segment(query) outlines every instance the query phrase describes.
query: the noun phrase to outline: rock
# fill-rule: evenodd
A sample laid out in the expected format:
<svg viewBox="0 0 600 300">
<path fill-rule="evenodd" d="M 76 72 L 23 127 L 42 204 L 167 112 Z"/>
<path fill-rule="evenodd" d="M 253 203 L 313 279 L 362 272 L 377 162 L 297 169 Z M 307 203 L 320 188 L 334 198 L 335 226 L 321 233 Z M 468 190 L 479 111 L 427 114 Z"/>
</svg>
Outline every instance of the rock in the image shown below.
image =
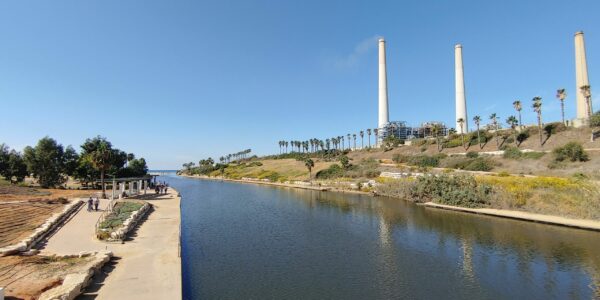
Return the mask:
<svg viewBox="0 0 600 300">
<path fill-rule="evenodd" d="M 31 249 L 27 251 L 21 253 L 22 256 L 30 256 L 37 255 L 40 251 L 36 249 Z"/>
</svg>

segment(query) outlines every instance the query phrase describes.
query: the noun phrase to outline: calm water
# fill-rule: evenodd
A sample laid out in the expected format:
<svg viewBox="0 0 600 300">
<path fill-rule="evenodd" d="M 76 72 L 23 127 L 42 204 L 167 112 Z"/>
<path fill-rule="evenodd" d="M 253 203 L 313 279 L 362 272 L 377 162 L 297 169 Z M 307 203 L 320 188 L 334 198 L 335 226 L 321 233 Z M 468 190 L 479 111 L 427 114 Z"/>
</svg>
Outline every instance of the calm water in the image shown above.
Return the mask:
<svg viewBox="0 0 600 300">
<path fill-rule="evenodd" d="M 491 299 L 591 299 L 600 296 L 600 233 L 424 208 L 401 200 L 221 182 L 167 176 L 159 179 L 166 180 L 182 194 L 182 242 L 184 299 Z"/>
</svg>

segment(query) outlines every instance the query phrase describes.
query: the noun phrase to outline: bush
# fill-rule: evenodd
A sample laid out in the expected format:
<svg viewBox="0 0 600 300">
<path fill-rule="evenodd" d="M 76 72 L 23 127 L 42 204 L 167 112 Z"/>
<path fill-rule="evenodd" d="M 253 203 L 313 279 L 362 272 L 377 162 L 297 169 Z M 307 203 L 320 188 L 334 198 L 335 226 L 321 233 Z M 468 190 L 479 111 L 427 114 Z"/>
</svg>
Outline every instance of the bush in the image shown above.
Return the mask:
<svg viewBox="0 0 600 300">
<path fill-rule="evenodd" d="M 473 171 L 489 171 L 493 169 L 493 163 L 487 159 L 483 158 L 476 158 L 471 161 L 464 169 L 466 170 Z"/>
<path fill-rule="evenodd" d="M 336 164 L 333 164 L 328 168 L 320 171 L 316 173 L 316 178 L 321 179 L 332 179 L 339 178 L 344 176 L 344 170 L 340 165 Z"/>
<path fill-rule="evenodd" d="M 489 205 L 489 199 L 492 193 L 492 189 L 490 185 L 477 183 L 474 177 L 469 175 L 454 175 L 442 174 L 438 176 L 422 176 L 417 178 L 417 180 L 410 190 L 410 196 L 418 201 L 423 202 L 431 201 L 444 204 L 473 208 Z"/>
<path fill-rule="evenodd" d="M 408 162 L 409 158 L 408 156 L 400 154 L 396 154 L 392 157 L 392 161 L 395 163 L 404 163 Z"/>
<path fill-rule="evenodd" d="M 504 152 L 503 157 L 509 159 L 517 159 L 521 158 L 522 154 L 521 150 L 513 146 L 506 146 Z"/>
<path fill-rule="evenodd" d="M 529 130 L 523 130 L 517 135 L 516 139 L 519 145 L 529 138 L 530 137 Z"/>
<path fill-rule="evenodd" d="M 565 145 L 561 147 L 558 147 L 553 150 L 554 158 L 555 161 L 561 162 L 568 159 L 573 162 L 577 161 L 581 161 L 581 162 L 589 160 L 589 158 L 582 145 L 576 142 L 570 142 Z"/>
<path fill-rule="evenodd" d="M 544 126 L 544 132 L 548 135 L 557 134 L 555 133 L 561 132 L 566 130 L 566 126 L 561 122 L 552 122 L 554 123 L 549 123 Z"/>
<path fill-rule="evenodd" d="M 466 153 L 466 157 L 469 158 L 475 158 L 479 157 L 479 153 L 475 151 L 470 151 Z"/>
<path fill-rule="evenodd" d="M 409 163 L 416 166 L 421 167 L 436 167 L 440 164 L 440 160 L 437 156 L 419 155 L 411 157 Z"/>
<path fill-rule="evenodd" d="M 447 141 L 444 145 L 444 148 L 450 148 L 461 147 L 463 146 L 462 141 L 463 140 L 459 137 L 457 138 L 451 139 Z"/>
</svg>

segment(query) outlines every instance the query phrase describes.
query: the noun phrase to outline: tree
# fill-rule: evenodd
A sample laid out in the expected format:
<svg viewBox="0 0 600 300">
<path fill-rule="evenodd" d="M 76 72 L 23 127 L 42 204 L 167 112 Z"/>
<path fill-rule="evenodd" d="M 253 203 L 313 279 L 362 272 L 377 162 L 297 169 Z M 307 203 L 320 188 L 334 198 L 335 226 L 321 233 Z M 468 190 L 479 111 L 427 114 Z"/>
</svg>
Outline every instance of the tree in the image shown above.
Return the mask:
<svg viewBox="0 0 600 300">
<path fill-rule="evenodd" d="M 362 129 L 359 133 L 361 140 L 361 151 L 364 147 L 364 132 Z"/>
<path fill-rule="evenodd" d="M 562 123 L 566 125 L 565 121 L 564 104 L 564 100 L 566 99 L 567 93 L 566 95 L 566 91 L 563 87 L 562 89 L 558 89 L 557 92 L 556 96 L 558 100 L 559 100 L 561 105 L 561 109 Z"/>
<path fill-rule="evenodd" d="M 367 129 L 366 132 L 367 130 L 368 140 L 368 147 L 371 148 L 370 135 L 371 137 L 371 129 Z"/>
<path fill-rule="evenodd" d="M 465 120 L 463 118 L 459 118 L 458 117 L 457 122 L 459 125 L 461 130 L 460 131 L 461 138 L 463 147 L 466 149 L 465 145 L 464 136 L 464 126 Z"/>
<path fill-rule="evenodd" d="M 592 114 L 591 93 L 591 89 L 590 85 L 585 85 L 580 87 L 581 92 L 583 95 L 586 101 L 586 110 L 588 118 L 588 122 L 591 129 L 591 134 L 590 141 L 593 142 L 594 140 L 594 133 L 592 119 Z"/>
<path fill-rule="evenodd" d="M 314 161 L 312 159 L 308 158 L 305 161 L 305 165 L 307 168 L 309 172 L 309 181 L 312 177 L 312 169 L 314 166 Z"/>
<path fill-rule="evenodd" d="M 1 163 L 4 166 L 0 167 L 0 175 L 12 183 L 22 182 L 27 175 L 28 175 L 27 166 L 24 161 L 22 155 L 14 150 L 8 152 L 8 148 L 2 144 L 0 144 L 0 160 L 5 161 Z"/>
<path fill-rule="evenodd" d="M 354 150 L 356 150 L 356 139 L 357 135 L 356 134 L 352 134 L 354 146 Z"/>
<path fill-rule="evenodd" d="M 494 134 L 496 142 L 497 148 L 499 148 L 498 132 L 498 128 L 497 115 L 498 114 L 494 113 L 489 116 L 490 120 L 492 120 L 492 124 L 493 124 L 495 129 Z"/>
<path fill-rule="evenodd" d="M 84 149 L 85 157 L 100 174 L 100 178 L 102 193 L 102 198 L 106 200 L 105 175 L 110 168 L 118 164 L 119 156 L 121 156 L 118 150 L 112 148 L 112 144 L 103 137 L 98 136 L 92 139 L 87 139 L 81 147 Z M 127 155 L 125 153 L 125 160 Z M 121 161 L 122 164 L 125 163 Z"/>
<path fill-rule="evenodd" d="M 25 148 L 23 158 L 27 166 L 28 172 L 38 179 L 39 184 L 43 187 L 53 187 L 61 184 L 65 182 L 67 177 L 63 176 L 64 164 L 64 151 L 63 146 L 58 143 L 53 139 L 45 136 L 44 138 L 40 139 L 35 147 L 31 147 L 29 146 Z"/>
<path fill-rule="evenodd" d="M 129 162 L 129 164 L 125 170 L 126 170 L 128 176 L 135 177 L 140 177 L 146 175 L 148 171 L 148 168 L 146 162 L 144 158 L 140 158 L 138 159 L 134 159 Z"/>
<path fill-rule="evenodd" d="M 482 148 L 480 134 L 480 127 L 481 117 L 477 115 L 473 117 L 473 120 L 477 128 L 477 131 L 478 143 L 481 150 Z"/>
<path fill-rule="evenodd" d="M 74 176 L 79 165 L 79 161 L 80 157 L 76 151 L 73 147 L 69 145 L 65 150 L 64 153 L 64 173 L 69 176 Z"/>
<path fill-rule="evenodd" d="M 440 136 L 439 136 L 442 130 L 442 126 L 440 124 L 436 123 L 432 125 L 431 130 L 432 133 L 436 139 L 436 143 L 438 151 L 439 152 L 441 152 L 443 149 L 443 144 L 441 143 Z"/>
<path fill-rule="evenodd" d="M 537 96 L 532 99 L 533 102 L 532 107 L 534 111 L 537 115 L 537 117 L 539 137 L 540 146 L 544 145 L 543 144 L 542 131 L 542 98 L 538 96 Z"/>
<path fill-rule="evenodd" d="M 522 121 L 521 116 L 522 104 L 520 100 L 517 100 L 513 102 L 513 106 L 516 111 L 517 111 L 518 115 L 518 117 L 519 127 L 522 128 Z"/>
<path fill-rule="evenodd" d="M 379 143 L 378 134 L 379 136 L 379 130 L 380 129 L 377 128 L 373 129 L 373 130 L 376 140 L 375 142 L 376 146 L 376 148 Z"/>
<path fill-rule="evenodd" d="M 518 121 L 516 117 L 511 115 L 507 118 L 506 123 L 510 126 L 512 130 L 514 135 L 515 135 L 515 144 L 517 144 L 516 129 L 516 127 L 518 123 Z"/>
<path fill-rule="evenodd" d="M 351 166 L 349 159 L 346 155 L 344 155 L 339 158 L 341 159 L 339 159 L 342 166 L 345 170 L 348 170 Z"/>
</svg>

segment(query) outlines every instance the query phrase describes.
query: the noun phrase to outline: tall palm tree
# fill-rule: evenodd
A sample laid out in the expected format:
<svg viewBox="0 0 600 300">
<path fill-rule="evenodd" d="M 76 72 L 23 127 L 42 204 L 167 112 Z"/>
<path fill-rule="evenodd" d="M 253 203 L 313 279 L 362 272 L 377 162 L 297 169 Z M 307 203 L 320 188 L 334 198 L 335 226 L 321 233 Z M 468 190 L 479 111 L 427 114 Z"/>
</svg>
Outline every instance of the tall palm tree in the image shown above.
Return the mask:
<svg viewBox="0 0 600 300">
<path fill-rule="evenodd" d="M 436 139 L 436 143 L 438 151 L 439 152 L 441 152 L 443 148 L 443 146 L 440 140 L 440 139 L 439 135 L 442 129 L 441 125 L 436 123 L 432 125 L 431 130 L 432 133 Z"/>
<path fill-rule="evenodd" d="M 330 139 L 326 139 L 325 142 L 327 150 L 328 150 L 330 149 L 330 145 L 331 141 Z"/>
<path fill-rule="evenodd" d="M 498 132 L 498 128 L 497 115 L 498 114 L 494 113 L 489 116 L 490 120 L 492 120 L 492 124 L 494 125 L 495 132 L 494 132 L 497 148 L 499 148 Z"/>
<path fill-rule="evenodd" d="M 516 131 L 516 127 L 518 123 L 518 121 L 516 117 L 511 115 L 507 118 L 506 123 L 511 127 L 512 131 L 515 136 L 514 138 L 515 144 L 517 144 Z"/>
<path fill-rule="evenodd" d="M 366 132 L 367 130 L 368 140 L 368 147 L 371 148 L 370 135 L 371 137 L 371 129 L 367 129 Z"/>
<path fill-rule="evenodd" d="M 591 131 L 590 141 L 593 142 L 594 140 L 594 133 L 592 121 L 591 116 L 592 118 L 592 112 L 591 93 L 591 89 L 590 85 L 585 85 L 580 87 L 580 89 L 586 101 L 586 106 L 588 121 L 589 127 L 593 129 Z"/>
<path fill-rule="evenodd" d="M 376 139 L 375 144 L 376 144 L 376 148 L 378 147 L 379 143 L 378 134 L 379 136 L 379 130 L 380 129 L 377 128 L 373 129 L 373 131 Z"/>
<path fill-rule="evenodd" d="M 357 135 L 356 134 L 352 134 L 354 145 L 354 150 L 356 150 L 356 139 Z"/>
<path fill-rule="evenodd" d="M 349 149 L 351 149 L 351 136 L 352 136 L 351 134 L 347 134 L 348 148 Z"/>
<path fill-rule="evenodd" d="M 537 96 L 532 99 L 533 102 L 532 107 L 534 111 L 537 115 L 539 138 L 540 146 L 544 145 L 543 144 L 542 137 L 542 98 L 538 96 Z"/>
<path fill-rule="evenodd" d="M 459 125 L 461 130 L 460 133 L 462 142 L 462 146 L 466 149 L 465 145 L 464 134 L 464 126 L 465 120 L 463 118 L 459 118 L 458 117 L 457 122 Z"/>
<path fill-rule="evenodd" d="M 518 117 L 519 127 L 522 128 L 522 121 L 521 116 L 522 104 L 520 100 L 517 100 L 513 102 L 513 106 L 516 111 L 517 111 L 518 115 Z"/>
<path fill-rule="evenodd" d="M 566 125 L 565 120 L 564 105 L 564 101 L 566 97 L 567 96 L 566 91 L 563 87 L 562 89 L 558 89 L 557 92 L 556 96 L 559 101 L 560 101 L 561 105 L 561 109 L 562 123 Z"/>
<path fill-rule="evenodd" d="M 113 151 L 110 144 L 104 140 L 99 142 L 95 150 L 90 152 L 88 157 L 94 168 L 100 171 L 100 175 L 102 191 L 102 199 L 106 199 L 105 176 L 106 171 L 112 166 L 114 157 L 113 156 Z"/>
<path fill-rule="evenodd" d="M 361 138 L 361 151 L 364 147 L 364 132 L 362 129 L 359 133 L 359 134 Z"/>
<path fill-rule="evenodd" d="M 313 160 L 309 158 L 305 160 L 305 165 L 307 168 L 309 172 L 309 181 L 311 180 L 312 176 L 312 169 L 314 166 L 315 165 Z"/>
<path fill-rule="evenodd" d="M 480 132 L 480 127 L 481 117 L 477 115 L 473 117 L 473 120 L 477 128 L 477 132 L 478 142 L 480 149 L 482 149 L 481 143 Z"/>
</svg>

